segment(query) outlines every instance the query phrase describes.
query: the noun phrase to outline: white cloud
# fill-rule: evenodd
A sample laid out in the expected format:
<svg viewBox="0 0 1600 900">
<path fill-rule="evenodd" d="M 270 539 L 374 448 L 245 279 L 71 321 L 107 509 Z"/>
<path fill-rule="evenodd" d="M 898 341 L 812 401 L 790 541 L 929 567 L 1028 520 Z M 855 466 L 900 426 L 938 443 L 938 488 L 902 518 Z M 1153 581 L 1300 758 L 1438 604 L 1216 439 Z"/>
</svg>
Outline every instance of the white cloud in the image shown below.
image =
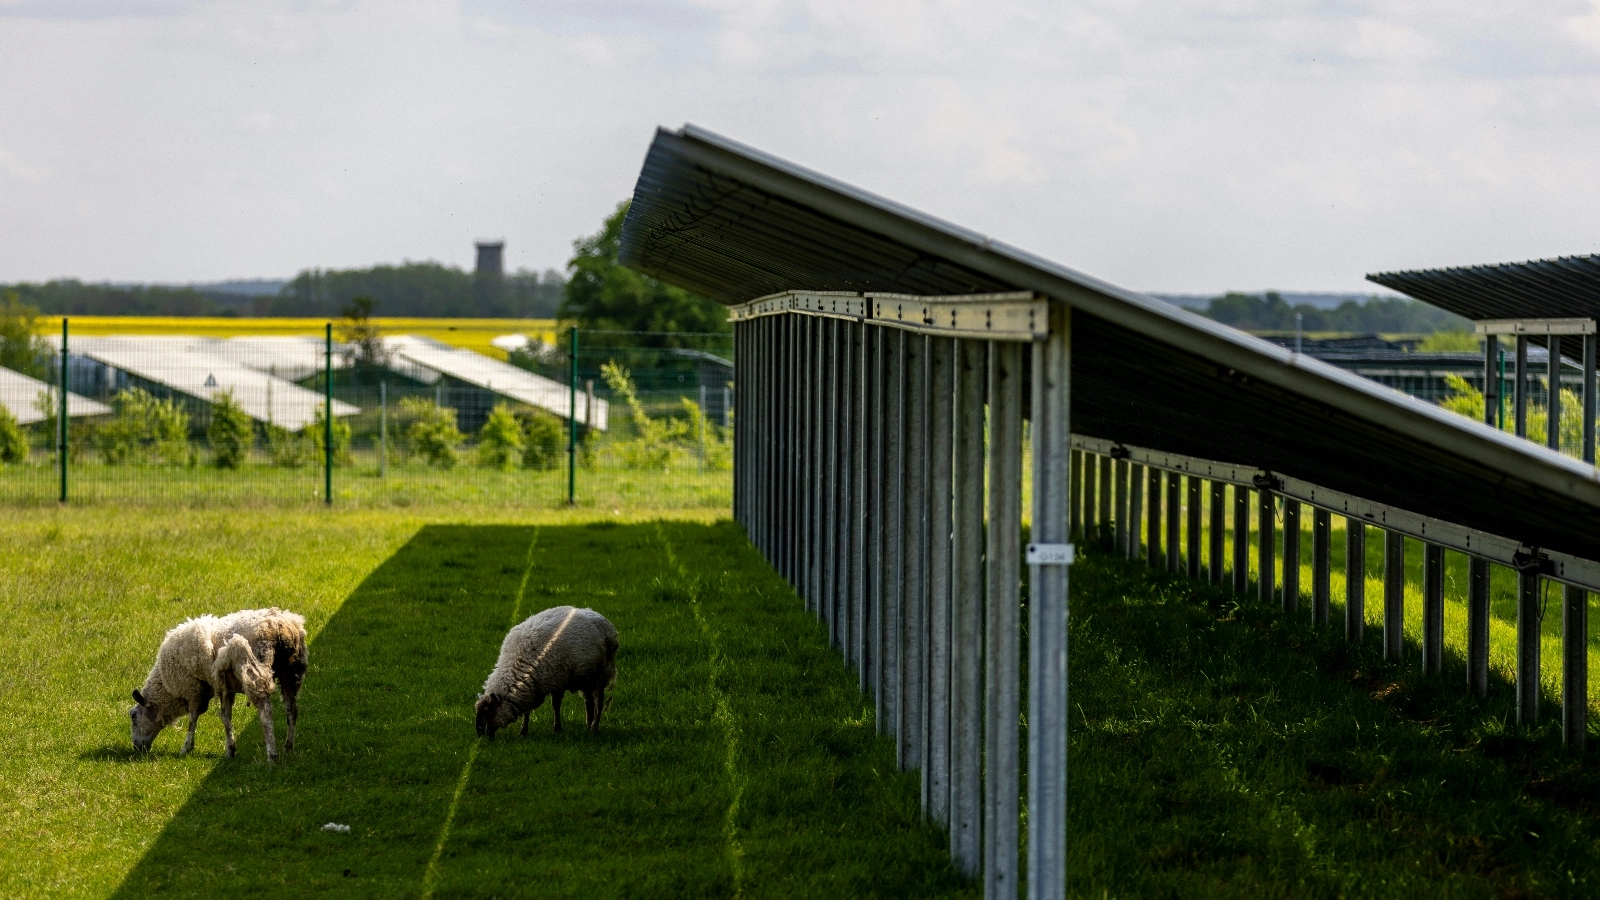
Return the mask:
<svg viewBox="0 0 1600 900">
<path fill-rule="evenodd" d="M 593 2 L 518 0 L 201 3 L 0 0 L 0 106 L 7 124 L 0 156 L 0 279 L 63 277 L 180 280 L 291 273 L 298 268 L 426 257 L 470 265 L 474 236 L 505 234 L 511 266 L 556 266 L 632 186 L 654 125 L 693 122 L 1131 287 L 1184 291 L 1258 287 L 1359 289 L 1368 270 L 1599 250 L 1600 6 L 1566 0 L 1536 5 L 1348 0 L 995 2 L 708 0 Z"/>
</svg>

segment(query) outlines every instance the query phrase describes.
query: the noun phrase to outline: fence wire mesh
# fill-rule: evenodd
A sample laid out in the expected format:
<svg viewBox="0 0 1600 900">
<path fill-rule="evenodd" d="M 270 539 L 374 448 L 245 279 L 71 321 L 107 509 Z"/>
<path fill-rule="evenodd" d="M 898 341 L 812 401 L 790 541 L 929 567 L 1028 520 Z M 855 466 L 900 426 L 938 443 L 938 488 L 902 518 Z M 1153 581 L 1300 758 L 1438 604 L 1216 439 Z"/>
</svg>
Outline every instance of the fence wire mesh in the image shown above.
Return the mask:
<svg viewBox="0 0 1600 900">
<path fill-rule="evenodd" d="M 732 341 L 727 335 L 672 335 L 624 332 L 568 332 L 558 347 L 533 340 L 501 360 L 424 338 L 398 335 L 367 342 L 330 340 L 328 334 L 224 339 L 171 336 L 85 337 L 54 337 L 54 351 L 27 373 L 0 369 L 0 404 L 12 421 L 0 426 L 0 503 L 58 503 L 64 488 L 68 503 L 237 504 L 327 502 L 329 481 L 333 503 L 449 503 L 646 508 L 727 507 L 731 504 Z M 63 384 L 66 390 L 65 467 L 60 450 Z"/>
</svg>

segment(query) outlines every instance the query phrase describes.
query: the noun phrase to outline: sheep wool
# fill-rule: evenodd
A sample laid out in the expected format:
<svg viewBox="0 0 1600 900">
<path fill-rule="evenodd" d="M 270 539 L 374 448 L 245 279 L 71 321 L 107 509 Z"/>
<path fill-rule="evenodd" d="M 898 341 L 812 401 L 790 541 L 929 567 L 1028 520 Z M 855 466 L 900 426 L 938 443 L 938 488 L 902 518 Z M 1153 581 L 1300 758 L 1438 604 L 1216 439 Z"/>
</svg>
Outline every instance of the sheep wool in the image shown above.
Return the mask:
<svg viewBox="0 0 1600 900">
<path fill-rule="evenodd" d="M 297 719 L 297 694 L 308 664 L 303 617 L 275 608 L 238 611 L 222 618 L 208 615 L 190 619 L 168 631 L 158 651 L 157 659 L 142 688 L 133 693 L 137 704 L 130 714 L 135 748 L 147 750 L 158 733 L 187 713 L 190 721 L 183 752 L 192 751 L 196 722 L 213 697 L 221 697 L 220 714 L 225 726 L 228 756 L 236 752 L 231 717 L 234 696 L 242 692 L 260 713 L 269 758 L 276 758 L 271 713 L 271 688 L 276 678 L 289 713 L 285 748 L 293 748 Z"/>
<path fill-rule="evenodd" d="M 503 641 L 497 663 L 485 683 L 476 708 L 478 734 L 492 737 L 495 731 L 522 717 L 522 733 L 527 734 L 529 715 L 548 697 L 552 699 L 556 731 L 561 731 L 561 699 L 566 692 L 580 692 L 585 698 L 587 729 L 598 732 L 601 716 L 610 703 L 605 694 L 615 680 L 615 657 L 618 647 L 617 629 L 603 616 L 591 609 L 560 606 L 539 612 L 511 629 Z"/>
</svg>

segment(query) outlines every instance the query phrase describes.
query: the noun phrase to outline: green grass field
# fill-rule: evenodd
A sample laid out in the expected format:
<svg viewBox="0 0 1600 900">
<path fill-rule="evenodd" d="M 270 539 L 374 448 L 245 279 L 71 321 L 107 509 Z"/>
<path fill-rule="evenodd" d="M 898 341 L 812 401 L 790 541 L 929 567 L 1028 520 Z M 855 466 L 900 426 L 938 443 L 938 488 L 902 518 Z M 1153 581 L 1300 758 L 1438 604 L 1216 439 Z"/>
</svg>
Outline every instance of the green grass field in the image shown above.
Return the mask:
<svg viewBox="0 0 1600 900">
<path fill-rule="evenodd" d="M 401 510 L 147 511 L 99 508 L 19 511 L 0 523 L 0 606 L 9 627 L 0 633 L 0 724 L 10 749 L 0 766 L 0 896 L 458 896 L 923 896 L 971 894 L 943 855 L 944 837 L 919 820 L 916 776 L 899 774 L 852 677 L 794 597 L 726 521 L 641 522 L 584 512 L 432 523 Z M 267 765 L 256 727 L 242 730 L 239 758 L 226 761 L 216 715 L 203 717 L 195 755 L 177 757 L 182 733 L 168 731 L 148 756 L 130 750 L 125 712 L 165 629 L 191 614 L 272 603 L 307 614 L 312 667 L 301 700 L 301 743 L 277 765 Z M 551 734 L 548 704 L 527 739 L 510 730 L 491 743 L 474 737 L 471 705 L 510 623 L 561 602 L 592 606 L 610 616 L 622 634 L 616 697 L 601 735 Z M 350 835 L 320 831 L 329 820 L 351 825 Z"/>
</svg>

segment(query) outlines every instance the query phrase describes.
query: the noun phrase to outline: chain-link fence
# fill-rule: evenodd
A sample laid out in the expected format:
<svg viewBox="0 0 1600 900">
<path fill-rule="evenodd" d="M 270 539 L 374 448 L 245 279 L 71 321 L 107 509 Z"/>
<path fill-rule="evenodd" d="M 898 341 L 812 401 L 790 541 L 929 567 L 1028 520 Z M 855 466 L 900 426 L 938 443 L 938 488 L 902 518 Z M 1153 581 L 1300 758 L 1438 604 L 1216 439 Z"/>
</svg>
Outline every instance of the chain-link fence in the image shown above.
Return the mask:
<svg viewBox="0 0 1600 900">
<path fill-rule="evenodd" d="M 277 503 L 455 503 L 633 508 L 724 507 L 731 505 L 731 341 L 727 336 L 565 332 L 559 348 L 525 339 L 503 361 L 424 338 L 401 335 L 342 342 L 328 328 L 323 334 L 223 339 L 174 336 L 55 337 L 53 353 L 28 372 L 0 370 L 0 502 L 232 504 Z"/>
</svg>

